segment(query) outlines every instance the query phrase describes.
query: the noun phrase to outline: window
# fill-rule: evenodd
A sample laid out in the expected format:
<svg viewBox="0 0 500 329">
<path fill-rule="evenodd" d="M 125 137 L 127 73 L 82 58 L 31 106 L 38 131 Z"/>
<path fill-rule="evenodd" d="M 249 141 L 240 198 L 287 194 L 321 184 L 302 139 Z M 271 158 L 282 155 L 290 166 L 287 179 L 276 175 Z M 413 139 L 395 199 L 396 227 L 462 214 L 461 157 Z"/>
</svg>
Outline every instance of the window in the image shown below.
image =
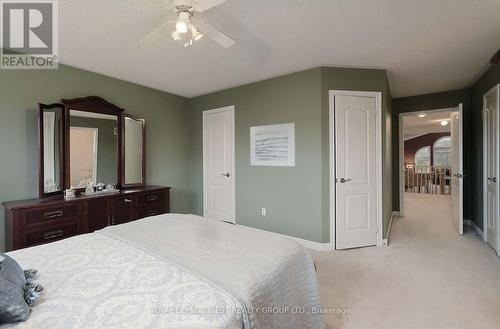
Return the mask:
<svg viewBox="0 0 500 329">
<path fill-rule="evenodd" d="M 417 172 L 423 172 L 427 169 L 417 167 L 429 167 L 431 164 L 431 147 L 429 146 L 424 146 L 416 152 L 415 153 L 415 167 L 417 168 Z"/>
<path fill-rule="evenodd" d="M 434 143 L 433 150 L 433 166 L 451 166 L 451 136 L 446 136 L 439 139 Z"/>
</svg>

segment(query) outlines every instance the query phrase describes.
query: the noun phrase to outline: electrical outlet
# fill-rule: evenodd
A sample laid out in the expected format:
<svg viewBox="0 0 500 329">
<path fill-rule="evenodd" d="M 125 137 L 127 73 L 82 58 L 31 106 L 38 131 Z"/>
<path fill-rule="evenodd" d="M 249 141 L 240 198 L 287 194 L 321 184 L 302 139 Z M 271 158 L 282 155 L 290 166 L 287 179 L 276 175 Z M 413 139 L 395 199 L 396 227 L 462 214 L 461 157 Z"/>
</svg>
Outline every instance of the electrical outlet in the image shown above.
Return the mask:
<svg viewBox="0 0 500 329">
<path fill-rule="evenodd" d="M 261 215 L 263 216 L 267 216 L 267 209 L 266 208 L 262 208 L 261 211 Z"/>
</svg>

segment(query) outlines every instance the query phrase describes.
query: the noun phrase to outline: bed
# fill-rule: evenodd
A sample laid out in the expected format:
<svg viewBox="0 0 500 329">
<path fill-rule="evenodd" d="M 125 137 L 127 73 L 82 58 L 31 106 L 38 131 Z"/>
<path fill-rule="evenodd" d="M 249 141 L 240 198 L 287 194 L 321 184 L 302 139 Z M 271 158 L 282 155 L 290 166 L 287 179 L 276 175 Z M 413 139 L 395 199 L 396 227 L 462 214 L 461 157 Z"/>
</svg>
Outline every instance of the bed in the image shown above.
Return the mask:
<svg viewBox="0 0 500 329">
<path fill-rule="evenodd" d="M 24 268 L 39 269 L 39 281 L 45 288 L 41 298 L 33 308 L 31 316 L 26 322 L 4 327 L 10 328 L 248 328 L 321 329 L 325 327 L 320 306 L 319 292 L 313 263 L 306 249 L 294 241 L 268 232 L 212 220 L 193 215 L 166 214 L 120 225 L 111 226 L 97 232 L 78 236 L 53 243 L 7 253 Z"/>
</svg>

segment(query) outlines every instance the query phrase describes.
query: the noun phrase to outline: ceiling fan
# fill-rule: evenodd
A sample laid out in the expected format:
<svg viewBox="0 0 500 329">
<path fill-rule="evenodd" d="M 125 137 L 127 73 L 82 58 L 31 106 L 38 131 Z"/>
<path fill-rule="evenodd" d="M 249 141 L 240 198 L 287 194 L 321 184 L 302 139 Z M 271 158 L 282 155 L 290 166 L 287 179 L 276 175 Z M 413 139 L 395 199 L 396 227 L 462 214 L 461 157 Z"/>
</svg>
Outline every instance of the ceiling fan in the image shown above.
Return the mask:
<svg viewBox="0 0 500 329">
<path fill-rule="evenodd" d="M 141 42 L 146 40 L 157 34 L 162 32 L 165 27 L 170 26 L 174 29 L 170 35 L 176 41 L 183 42 L 185 48 L 192 45 L 197 41 L 201 40 L 205 35 L 213 40 L 222 47 L 227 48 L 231 47 L 236 42 L 223 32 L 217 29 L 205 21 L 195 19 L 195 15 L 206 11 L 225 2 L 227 0 L 164 0 L 168 8 L 174 11 L 177 15 L 177 19 L 172 21 L 168 21 L 162 24 L 141 40 Z"/>
</svg>

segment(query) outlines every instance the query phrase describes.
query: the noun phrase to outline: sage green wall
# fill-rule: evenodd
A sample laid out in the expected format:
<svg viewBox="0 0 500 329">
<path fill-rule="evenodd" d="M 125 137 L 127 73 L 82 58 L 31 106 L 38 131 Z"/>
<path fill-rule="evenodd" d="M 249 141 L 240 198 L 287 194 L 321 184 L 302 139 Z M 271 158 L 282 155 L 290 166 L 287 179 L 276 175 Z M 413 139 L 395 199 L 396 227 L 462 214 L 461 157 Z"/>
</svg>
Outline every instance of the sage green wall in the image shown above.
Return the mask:
<svg viewBox="0 0 500 329">
<path fill-rule="evenodd" d="M 500 65 L 494 65 L 489 68 L 471 88 L 471 144 L 472 172 L 472 184 L 471 188 L 472 194 L 472 218 L 478 227 L 483 228 L 483 193 L 482 186 L 483 164 L 483 132 L 482 121 L 483 95 L 500 82 Z"/>
<path fill-rule="evenodd" d="M 202 111 L 235 104 L 236 154 L 236 217 L 238 223 L 318 242 L 329 242 L 329 106 L 328 91 L 334 89 L 375 91 L 382 91 L 385 122 L 383 132 L 384 140 L 390 141 L 390 94 L 385 71 L 322 67 L 291 74 L 190 99 L 192 130 L 190 166 L 189 170 L 192 212 L 199 214 L 203 214 L 202 134 Z M 285 123 L 295 122 L 296 146 L 296 167 L 250 167 L 250 126 Z M 384 222 L 386 229 L 392 212 L 391 193 L 391 144 L 384 141 Z M 261 207 L 266 207 L 268 211 L 266 218 L 260 215 Z"/>
<path fill-rule="evenodd" d="M 189 169 L 192 211 L 198 214 L 203 214 L 202 131 L 202 111 L 235 104 L 236 215 L 237 223 L 323 243 L 322 206 L 322 163 L 321 69 L 318 68 L 222 91 L 195 98 L 190 101 L 192 130 L 190 168 Z M 295 121 L 296 155 L 296 167 L 260 167 L 250 166 L 250 126 L 289 123 Z M 261 207 L 266 207 L 268 211 L 266 218 L 260 215 Z"/>
<path fill-rule="evenodd" d="M 394 99 L 392 103 L 393 112 L 392 125 L 393 134 L 392 137 L 393 158 L 392 156 L 393 176 L 393 206 L 395 210 L 399 210 L 399 114 L 407 112 L 424 111 L 455 107 L 462 102 L 463 106 L 463 111 L 464 173 L 469 176 L 464 180 L 464 219 L 475 219 L 472 215 L 472 195 L 471 191 L 472 173 L 471 166 L 472 162 L 471 133 L 471 113 L 470 90 L 456 90 L 445 92 L 408 97 Z"/>
<path fill-rule="evenodd" d="M 117 126 L 117 122 L 112 120 L 82 117 L 70 116 L 70 127 L 77 127 L 98 128 L 97 164 L 97 183 L 103 183 L 106 185 L 110 183 L 115 184 L 117 183 L 118 153 L 118 137 L 114 133 L 115 129 Z"/>
<path fill-rule="evenodd" d="M 146 119 L 147 169 L 147 183 L 173 186 L 172 201 L 172 210 L 179 212 L 188 212 L 190 208 L 188 194 L 188 180 L 187 173 L 189 141 L 189 114 L 187 110 L 187 99 L 127 82 L 66 66 L 61 64 L 58 70 L 0 70 L 0 151 L 2 155 L 0 162 L 0 202 L 11 200 L 18 200 L 37 197 L 38 185 L 38 153 L 37 102 L 48 103 L 57 102 L 62 98 L 71 98 L 92 95 L 100 96 L 122 107 L 135 116 Z M 4 214 L 3 209 L 0 213 L 0 250 L 4 250 Z"/>
</svg>

